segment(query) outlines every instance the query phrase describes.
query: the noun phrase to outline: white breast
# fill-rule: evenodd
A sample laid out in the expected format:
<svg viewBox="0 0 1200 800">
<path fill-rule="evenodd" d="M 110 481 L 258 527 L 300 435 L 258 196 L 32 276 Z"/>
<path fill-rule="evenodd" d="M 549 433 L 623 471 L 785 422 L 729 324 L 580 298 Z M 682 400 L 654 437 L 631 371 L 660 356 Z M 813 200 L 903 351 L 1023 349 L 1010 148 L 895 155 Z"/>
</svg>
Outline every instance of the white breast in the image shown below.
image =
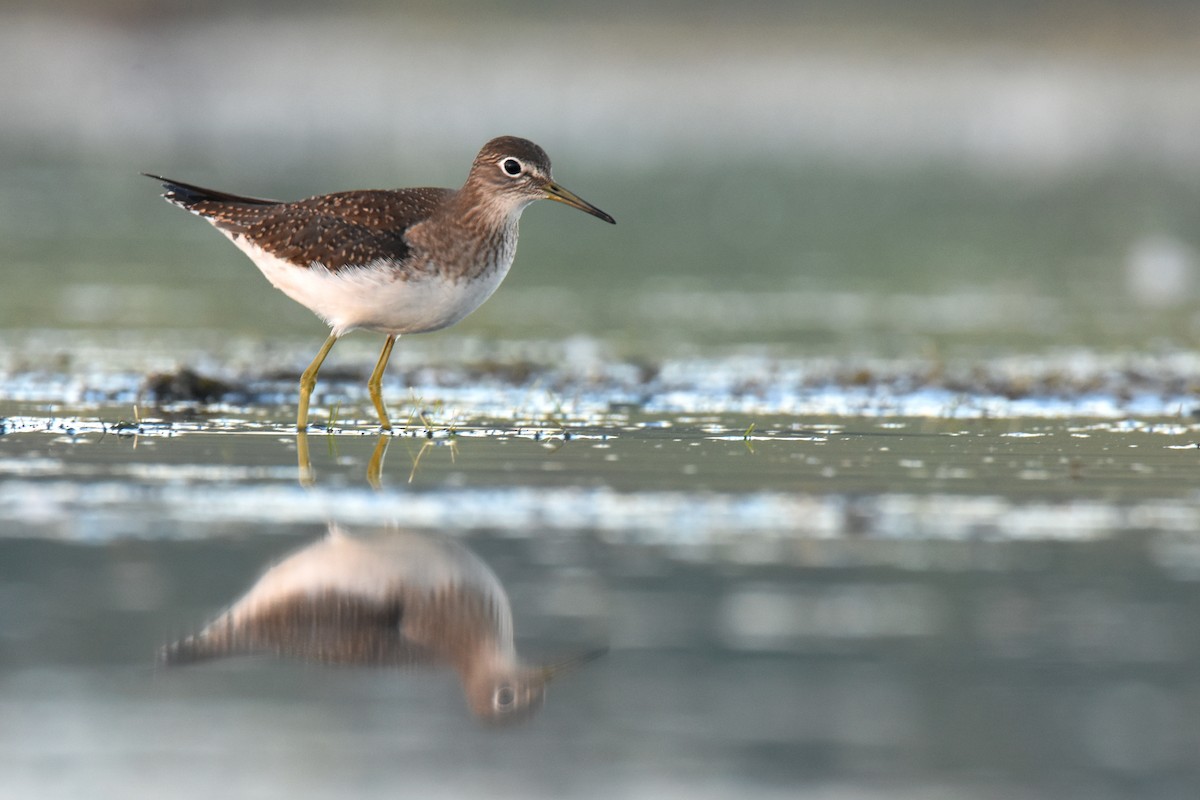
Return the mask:
<svg viewBox="0 0 1200 800">
<path fill-rule="evenodd" d="M 515 254 L 515 247 L 505 248 L 496 257 L 496 261 L 475 278 L 454 280 L 438 276 L 436 269 L 403 279 L 385 262 L 331 271 L 319 265 L 301 267 L 276 258 L 243 237 L 229 238 L 246 253 L 272 285 L 325 320 L 338 336 L 352 330 L 363 329 L 398 335 L 434 331 L 459 322 L 492 295 L 509 271 Z"/>
</svg>

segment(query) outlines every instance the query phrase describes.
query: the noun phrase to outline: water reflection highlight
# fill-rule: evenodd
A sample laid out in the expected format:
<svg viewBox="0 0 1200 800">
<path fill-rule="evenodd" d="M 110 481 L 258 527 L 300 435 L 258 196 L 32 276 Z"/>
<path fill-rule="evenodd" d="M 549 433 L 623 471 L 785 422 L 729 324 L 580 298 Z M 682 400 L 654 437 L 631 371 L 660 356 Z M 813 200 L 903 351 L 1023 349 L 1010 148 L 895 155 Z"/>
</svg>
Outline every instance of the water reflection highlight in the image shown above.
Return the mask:
<svg viewBox="0 0 1200 800">
<path fill-rule="evenodd" d="M 484 722 L 507 723 L 528 717 L 541 706 L 548 682 L 603 654 L 603 649 L 584 652 L 549 665 L 531 666 L 520 661 L 514 645 L 511 606 L 504 588 L 488 566 L 463 546 L 450 540 L 396 530 L 357 536 L 332 525 L 327 536 L 297 551 L 266 571 L 244 596 L 200 632 L 165 647 L 159 654 L 164 665 L 173 666 L 238 655 L 268 654 L 321 663 L 389 667 L 444 666 L 457 672 L 470 709 Z"/>
</svg>

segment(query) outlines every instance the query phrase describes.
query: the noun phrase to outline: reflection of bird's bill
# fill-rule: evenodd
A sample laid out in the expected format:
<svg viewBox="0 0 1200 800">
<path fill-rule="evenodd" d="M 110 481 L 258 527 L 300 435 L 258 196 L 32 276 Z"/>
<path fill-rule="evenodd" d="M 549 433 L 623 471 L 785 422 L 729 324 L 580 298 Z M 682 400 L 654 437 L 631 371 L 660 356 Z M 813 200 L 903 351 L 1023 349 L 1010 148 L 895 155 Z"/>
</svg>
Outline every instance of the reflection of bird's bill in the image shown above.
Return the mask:
<svg viewBox="0 0 1200 800">
<path fill-rule="evenodd" d="M 582 652 L 573 656 L 540 668 L 541 677 L 544 681 L 548 682 L 560 676 L 577 670 L 584 665 L 599 658 L 607 653 L 609 649 L 605 647 Z"/>
</svg>

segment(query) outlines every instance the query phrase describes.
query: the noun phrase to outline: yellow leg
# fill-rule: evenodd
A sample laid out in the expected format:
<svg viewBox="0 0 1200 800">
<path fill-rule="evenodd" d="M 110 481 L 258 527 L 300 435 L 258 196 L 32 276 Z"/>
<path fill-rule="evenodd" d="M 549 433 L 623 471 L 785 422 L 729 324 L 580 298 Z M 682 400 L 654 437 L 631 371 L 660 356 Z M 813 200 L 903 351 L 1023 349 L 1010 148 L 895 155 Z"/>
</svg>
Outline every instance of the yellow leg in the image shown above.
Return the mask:
<svg viewBox="0 0 1200 800">
<path fill-rule="evenodd" d="M 367 476 L 367 481 L 373 489 L 379 490 L 383 484 L 381 478 L 385 452 L 391 438 L 389 434 L 383 432 L 378 439 L 368 465 Z"/>
<path fill-rule="evenodd" d="M 381 396 L 381 386 L 383 373 L 389 360 L 397 336 L 393 334 L 387 336 L 379 358 L 368 382 L 368 389 L 383 430 L 390 431 L 391 427 L 389 418 Z"/>
<path fill-rule="evenodd" d="M 331 333 L 313 360 L 303 373 L 300 382 L 300 393 L 297 420 L 297 431 L 303 431 L 307 429 L 309 403 L 312 392 L 315 387 L 318 372 L 322 364 L 338 338 L 336 334 Z"/>
<path fill-rule="evenodd" d="M 302 487 L 309 488 L 315 485 L 315 476 L 311 464 L 307 437 L 307 433 L 303 431 L 298 431 L 296 435 L 297 439 L 298 469 L 298 476 L 299 482 Z"/>
</svg>

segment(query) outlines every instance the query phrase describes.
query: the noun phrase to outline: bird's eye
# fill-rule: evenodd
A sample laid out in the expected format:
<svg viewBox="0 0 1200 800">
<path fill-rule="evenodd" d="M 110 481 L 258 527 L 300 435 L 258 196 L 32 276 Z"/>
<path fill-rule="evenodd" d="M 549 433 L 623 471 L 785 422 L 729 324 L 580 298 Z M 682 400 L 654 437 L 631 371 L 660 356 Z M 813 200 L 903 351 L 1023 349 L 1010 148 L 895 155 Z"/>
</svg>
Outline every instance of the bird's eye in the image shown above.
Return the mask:
<svg viewBox="0 0 1200 800">
<path fill-rule="evenodd" d="M 517 176 L 521 174 L 522 170 L 522 163 L 513 158 L 505 158 L 501 165 L 504 172 L 510 176 Z"/>
<path fill-rule="evenodd" d="M 493 700 L 494 706 L 497 710 L 507 710 L 512 706 L 515 700 L 515 693 L 513 688 L 508 685 L 502 685 L 496 689 Z"/>
</svg>

